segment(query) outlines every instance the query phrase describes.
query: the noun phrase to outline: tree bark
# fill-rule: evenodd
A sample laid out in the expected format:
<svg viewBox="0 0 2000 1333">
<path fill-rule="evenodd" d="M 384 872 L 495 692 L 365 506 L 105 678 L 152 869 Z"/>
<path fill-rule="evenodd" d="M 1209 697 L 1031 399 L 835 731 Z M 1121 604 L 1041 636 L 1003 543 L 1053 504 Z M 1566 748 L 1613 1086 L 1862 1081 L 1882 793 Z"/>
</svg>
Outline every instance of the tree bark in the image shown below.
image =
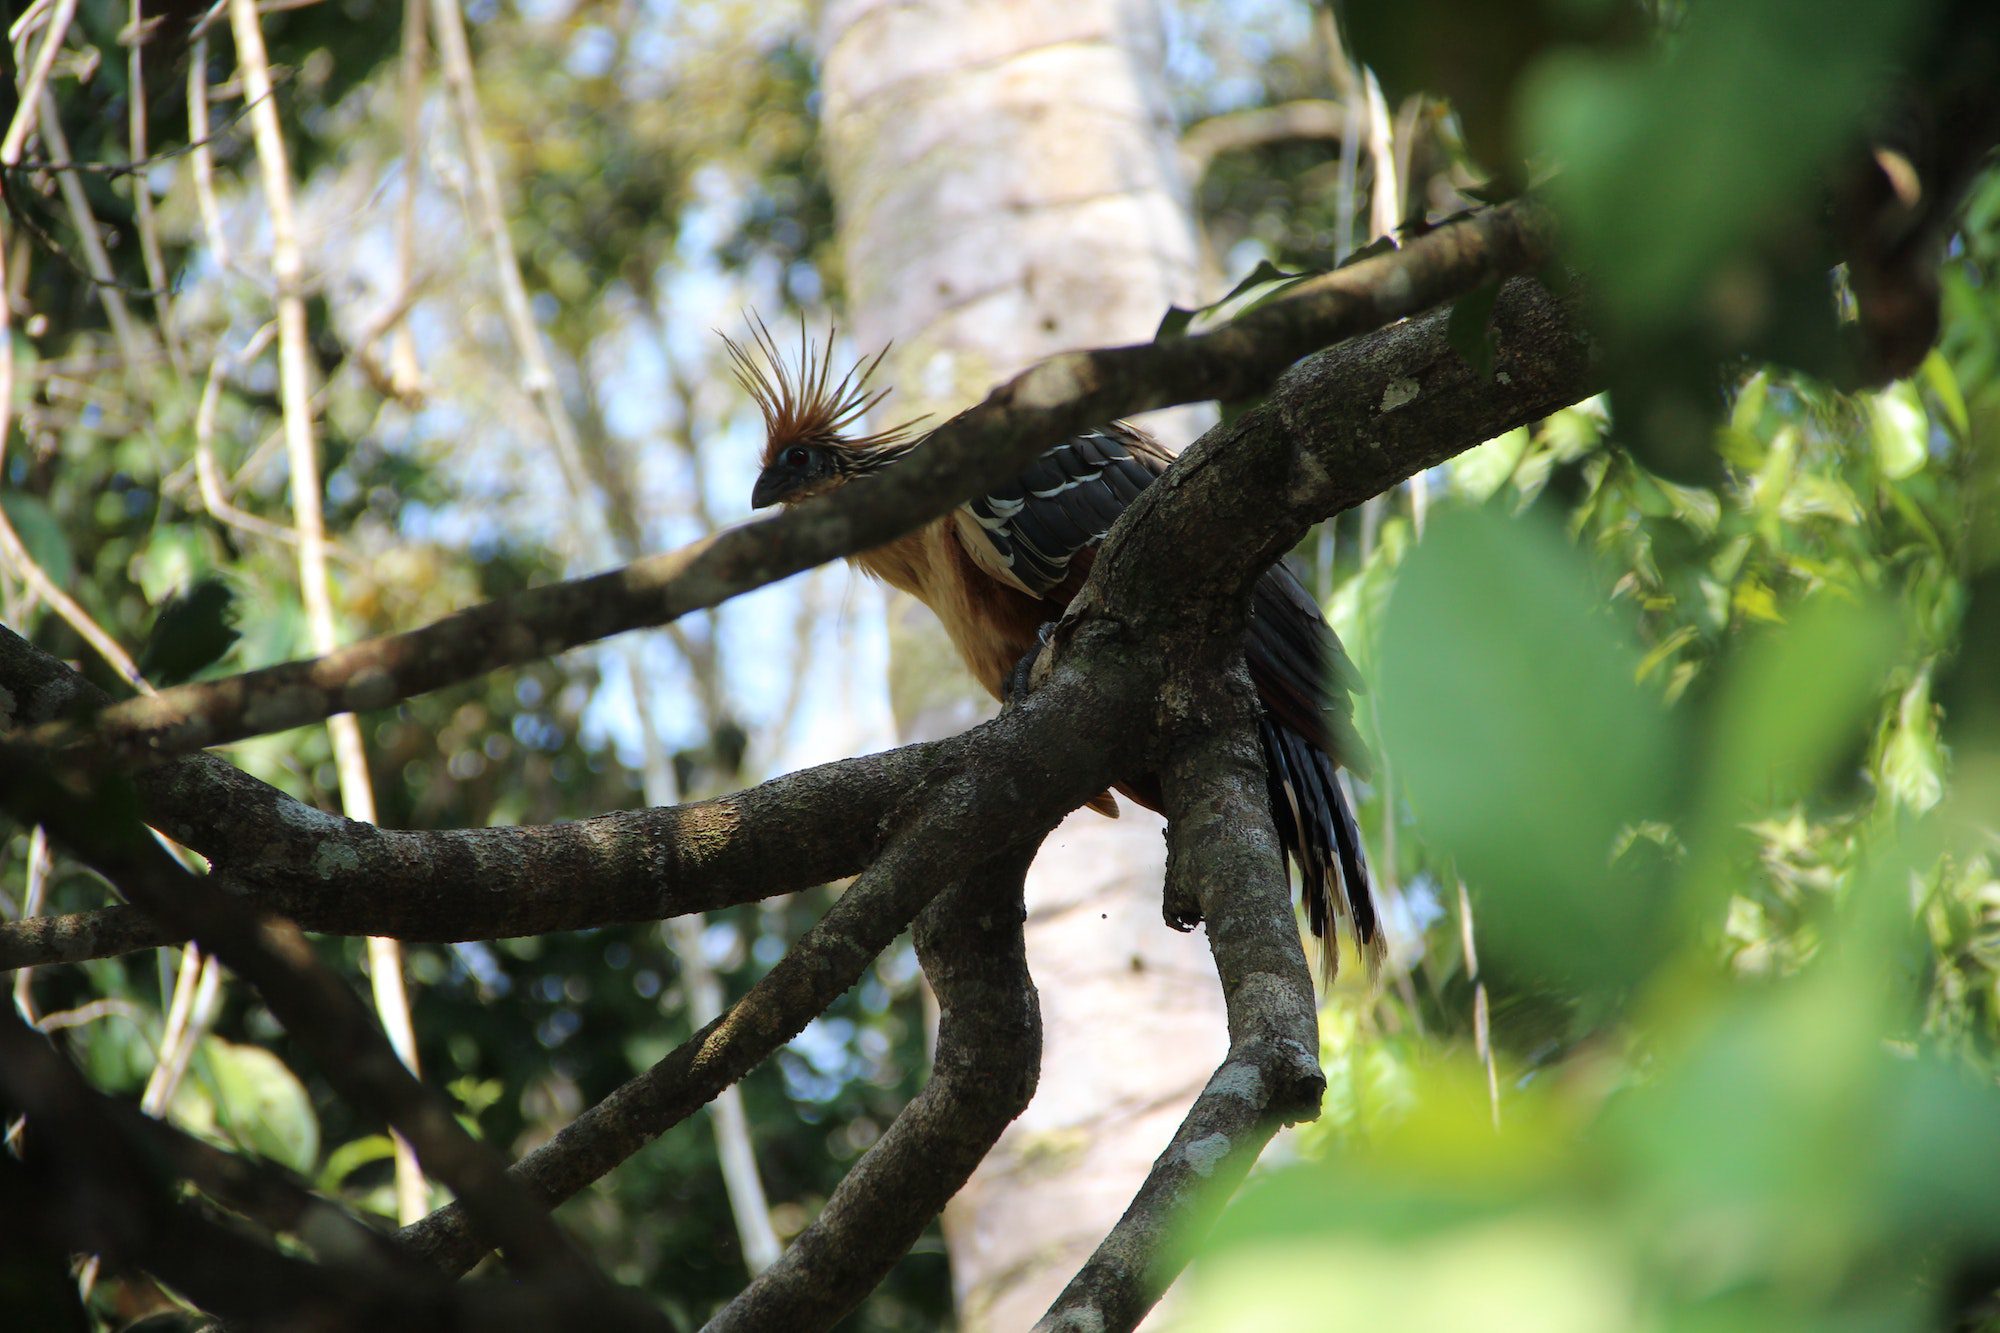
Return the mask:
<svg viewBox="0 0 2000 1333">
<path fill-rule="evenodd" d="M 1194 303 L 1199 252 L 1163 85 L 1159 12 L 1148 0 L 976 0 L 972 3 L 837 0 L 823 20 L 825 139 L 840 221 L 850 322 L 863 349 L 894 340 L 884 381 L 898 386 L 889 413 L 954 412 L 1042 356 L 1068 348 L 1149 338 L 1168 305 Z M 946 1211 L 944 1222 L 963 1325 L 969 1329 L 1028 1328 L 1116 1221 L 1226 1048 L 1220 988 L 1201 940 L 1168 932 L 1159 919 L 1164 850 L 1158 817 L 1127 804 L 1119 821 L 1079 811 L 1050 835 L 1028 879 L 1027 959 L 1044 998 L 1044 1070 L 1037 1097 Z M 988 709 L 925 609 L 901 597 L 891 600 L 892 695 L 904 740 L 954 732 Z M 1185 412 L 1154 427 L 1179 444 L 1196 418 Z"/>
</svg>

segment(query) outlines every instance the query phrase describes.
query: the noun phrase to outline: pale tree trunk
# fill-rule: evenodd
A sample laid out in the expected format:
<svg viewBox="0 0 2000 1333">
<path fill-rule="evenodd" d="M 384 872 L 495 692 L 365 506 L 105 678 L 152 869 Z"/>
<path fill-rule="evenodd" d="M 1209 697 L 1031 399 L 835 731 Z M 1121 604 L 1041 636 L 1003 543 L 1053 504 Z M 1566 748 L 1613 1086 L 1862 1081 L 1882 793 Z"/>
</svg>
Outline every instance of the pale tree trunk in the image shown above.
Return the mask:
<svg viewBox="0 0 2000 1333">
<path fill-rule="evenodd" d="M 1163 89 L 1160 14 L 1148 0 L 832 0 L 822 17 L 824 135 L 840 219 L 851 328 L 863 348 L 895 340 L 884 379 L 898 388 L 888 413 L 955 411 L 1033 360 L 1058 349 L 1148 338 L 1169 304 L 1189 304 L 1198 282 L 1198 249 Z M 944 1217 L 962 1319 L 967 1329 L 1027 1329 L 1116 1220 L 1226 1047 L 1219 987 L 1203 939 L 1170 932 L 1160 919 L 1161 821 L 1126 801 L 1119 821 L 1080 811 L 1053 833 L 1028 880 L 1028 951 L 1046 1022 L 1040 1091 Z M 924 610 L 905 600 L 891 606 L 895 707 L 906 737 L 958 729 L 989 710 Z"/>
</svg>

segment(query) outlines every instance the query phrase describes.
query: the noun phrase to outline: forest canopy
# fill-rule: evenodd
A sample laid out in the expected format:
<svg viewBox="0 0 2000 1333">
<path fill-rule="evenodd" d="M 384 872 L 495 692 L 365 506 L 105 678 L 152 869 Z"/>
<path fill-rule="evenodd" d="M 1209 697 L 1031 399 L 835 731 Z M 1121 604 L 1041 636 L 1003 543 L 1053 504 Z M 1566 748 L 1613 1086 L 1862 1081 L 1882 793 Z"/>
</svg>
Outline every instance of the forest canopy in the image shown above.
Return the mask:
<svg viewBox="0 0 2000 1333">
<path fill-rule="evenodd" d="M 135 3 L 51 0 L 15 8 L 0 167 L 1 955 L 12 997 L 0 1026 L 0 1322 L 25 1328 L 399 1326 L 935 1329 L 1134 1327 L 1186 1268 L 1163 1317 L 1191 1328 L 2000 1328 L 2000 409 L 2000 12 L 1975 0 L 1536 0 L 841 3 Z M 1185 458 L 1118 529 L 1024 695 L 992 719 L 898 603 L 837 559 L 928 522 L 1088 425 L 1152 410 Z M 1252 578 L 1285 553 L 1355 659 L 1371 771 L 1350 784 L 1388 922 L 1388 960 L 1316 992 L 1271 833 L 1234 647 Z M 854 363 L 889 343 L 877 427 L 932 412 L 914 462 L 810 508 L 746 523 L 762 430 L 724 352 L 751 312 Z M 1124 907 L 1061 895 L 1124 855 L 1064 813 L 1128 772 L 1163 776 L 1168 862 L 1119 862 Z M 1192 1060 L 1193 1082 L 1107 1093 L 1114 1059 L 1066 1054 L 1078 1027 L 1137 1065 Z M 1165 915 L 1207 921 L 1179 955 Z M 1119 1139 L 1129 1177 L 1085 1154 Z"/>
</svg>

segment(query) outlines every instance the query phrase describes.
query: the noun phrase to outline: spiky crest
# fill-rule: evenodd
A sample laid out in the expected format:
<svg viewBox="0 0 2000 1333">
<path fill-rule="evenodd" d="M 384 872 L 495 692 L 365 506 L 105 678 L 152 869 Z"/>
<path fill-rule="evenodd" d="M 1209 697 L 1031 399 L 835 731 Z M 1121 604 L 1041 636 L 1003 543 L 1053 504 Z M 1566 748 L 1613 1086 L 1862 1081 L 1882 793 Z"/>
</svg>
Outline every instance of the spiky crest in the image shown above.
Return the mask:
<svg viewBox="0 0 2000 1333">
<path fill-rule="evenodd" d="M 831 447 L 866 467 L 900 456 L 911 446 L 910 433 L 923 418 L 915 418 L 888 429 L 864 435 L 847 435 L 846 430 L 890 395 L 890 387 L 869 391 L 867 383 L 890 349 L 885 346 L 871 358 L 859 359 L 837 382 L 831 379 L 830 369 L 835 331 L 831 326 L 823 346 L 809 337 L 801 317 L 797 366 L 789 368 L 766 324 L 754 313 L 750 316 L 752 343 L 749 348 L 717 330 L 727 348 L 735 377 L 759 407 L 768 436 L 762 460 L 768 467 L 784 449 L 796 443 Z"/>
</svg>

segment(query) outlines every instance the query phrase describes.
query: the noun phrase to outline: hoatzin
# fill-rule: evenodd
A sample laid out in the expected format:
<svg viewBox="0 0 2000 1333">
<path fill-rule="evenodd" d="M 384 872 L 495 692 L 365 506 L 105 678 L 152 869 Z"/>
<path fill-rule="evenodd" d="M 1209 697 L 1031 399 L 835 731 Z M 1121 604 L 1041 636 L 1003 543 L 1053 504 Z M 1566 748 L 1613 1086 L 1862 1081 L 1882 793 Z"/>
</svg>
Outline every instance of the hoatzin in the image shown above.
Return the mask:
<svg viewBox="0 0 2000 1333">
<path fill-rule="evenodd" d="M 937 616 L 975 679 L 1004 702 L 1015 667 L 1039 647 L 1039 630 L 1058 617 L 1088 576 L 1098 546 L 1124 508 L 1169 467 L 1173 456 L 1147 433 L 1115 421 L 1056 445 L 1036 459 L 1016 481 L 970 501 L 902 538 L 849 558 L 860 569 L 923 602 Z M 1260 726 L 1275 827 L 1302 880 L 1304 907 L 1329 977 L 1338 959 L 1333 916 L 1344 915 L 1372 971 L 1384 945 L 1358 827 L 1335 774 L 1336 764 L 1354 767 L 1366 757 L 1352 724 L 1349 693 L 1358 686 L 1352 666 L 1312 597 L 1282 561 L 1258 579 L 1244 646 L 1248 668 L 1262 704 Z M 890 392 L 867 387 L 886 350 L 833 379 L 830 354 L 801 334 L 798 364 L 789 369 L 765 326 L 757 322 L 748 348 L 724 335 L 737 377 L 761 410 L 767 437 L 751 507 L 795 504 L 891 466 L 921 443 L 912 423 L 863 435 L 857 423 Z M 1161 804 L 1156 782 L 1126 782 L 1116 789 L 1155 811 Z M 1114 818 L 1118 807 L 1108 791 L 1089 804 Z"/>
</svg>

